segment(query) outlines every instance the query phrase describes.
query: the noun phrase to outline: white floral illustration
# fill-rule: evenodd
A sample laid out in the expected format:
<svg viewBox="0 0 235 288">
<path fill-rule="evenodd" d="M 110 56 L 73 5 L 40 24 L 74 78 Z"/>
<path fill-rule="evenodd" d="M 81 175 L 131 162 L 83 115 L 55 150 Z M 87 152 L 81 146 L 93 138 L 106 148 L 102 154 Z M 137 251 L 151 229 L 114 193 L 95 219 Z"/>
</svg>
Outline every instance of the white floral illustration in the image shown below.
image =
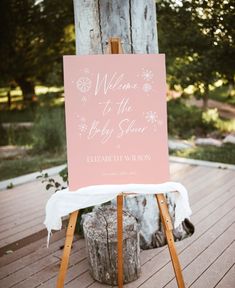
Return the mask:
<svg viewBox="0 0 235 288">
<path fill-rule="evenodd" d="M 89 91 L 91 87 L 91 80 L 87 77 L 81 77 L 77 80 L 76 85 L 77 87 L 80 92 L 85 93 Z"/>
<path fill-rule="evenodd" d="M 142 88 L 145 93 L 147 93 L 152 90 L 152 85 L 148 83 L 143 84 L 143 87 Z"/>
<path fill-rule="evenodd" d="M 87 126 L 85 118 L 81 118 L 80 121 L 79 126 L 78 124 L 79 130 L 81 133 L 85 133 L 87 130 L 88 126 Z"/>
<path fill-rule="evenodd" d="M 145 119 L 148 120 L 146 121 L 152 124 L 156 123 L 158 119 L 157 113 L 152 111 L 148 111 L 145 115 Z"/>
<path fill-rule="evenodd" d="M 146 81 L 151 81 L 152 80 L 154 75 L 152 71 L 147 69 L 142 69 L 142 78 Z"/>
</svg>

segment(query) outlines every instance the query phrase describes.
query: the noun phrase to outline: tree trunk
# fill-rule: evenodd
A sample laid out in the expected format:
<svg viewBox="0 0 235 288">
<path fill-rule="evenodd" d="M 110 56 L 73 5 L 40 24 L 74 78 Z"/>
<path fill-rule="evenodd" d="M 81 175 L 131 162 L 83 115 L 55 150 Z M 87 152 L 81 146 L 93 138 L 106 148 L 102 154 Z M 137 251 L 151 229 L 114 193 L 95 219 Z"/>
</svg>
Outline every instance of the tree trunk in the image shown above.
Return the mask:
<svg viewBox="0 0 235 288">
<path fill-rule="evenodd" d="M 8 105 L 9 110 L 11 107 L 11 88 L 10 88 L 7 93 L 7 97 L 8 101 L 7 99 Z"/>
<path fill-rule="evenodd" d="M 116 0 L 112 1 L 108 0 L 74 0 L 76 41 L 76 53 L 80 55 L 93 54 L 101 54 L 106 53 L 108 41 L 110 37 L 120 37 L 122 42 L 123 49 L 126 54 L 130 53 L 151 54 L 158 53 L 157 31 L 156 20 L 156 14 L 155 1 L 151 0 Z M 161 222 L 155 196 L 139 196 L 125 199 L 125 205 L 135 216 L 140 224 L 141 246 L 143 249 L 158 247 L 165 244 L 165 236 L 161 229 Z M 183 225 L 174 231 L 177 240 L 187 237 L 188 234 L 193 233 L 193 229 L 185 230 Z M 174 219 L 174 198 L 169 194 L 168 196 L 170 212 Z"/>
<path fill-rule="evenodd" d="M 74 0 L 75 18 L 76 44 L 76 53 L 81 55 L 92 54 L 102 54 L 106 52 L 108 41 L 110 37 L 120 37 L 122 42 L 124 53 L 139 53 L 143 54 L 158 53 L 157 33 L 156 24 L 156 15 L 155 2 L 152 0 L 118 0 L 111 1 L 109 0 L 92 0 L 88 1 L 84 0 Z"/>
<path fill-rule="evenodd" d="M 27 106 L 28 105 L 32 104 L 35 98 L 35 86 L 33 82 L 25 79 L 20 79 L 16 81 L 19 85 L 22 91 L 24 104 Z"/>
<path fill-rule="evenodd" d="M 202 99 L 203 101 L 203 109 L 205 112 L 208 108 L 209 93 L 209 85 L 207 84 L 205 84 L 205 89 L 204 94 Z"/>
<path fill-rule="evenodd" d="M 234 78 L 232 77 L 228 79 L 228 89 L 227 96 L 228 94 L 227 98 L 230 99 L 231 99 L 233 95 L 234 85 Z"/>
<path fill-rule="evenodd" d="M 90 272 L 93 278 L 99 282 L 111 285 L 117 285 L 117 212 L 116 207 L 110 205 L 106 205 L 102 207 L 96 208 L 94 212 L 87 214 L 83 217 L 84 222 L 83 227 L 85 239 Z M 140 259 L 139 236 L 136 219 L 128 213 L 123 213 L 123 252 L 124 266 L 123 272 L 124 284 L 135 280 L 140 276 Z"/>
</svg>

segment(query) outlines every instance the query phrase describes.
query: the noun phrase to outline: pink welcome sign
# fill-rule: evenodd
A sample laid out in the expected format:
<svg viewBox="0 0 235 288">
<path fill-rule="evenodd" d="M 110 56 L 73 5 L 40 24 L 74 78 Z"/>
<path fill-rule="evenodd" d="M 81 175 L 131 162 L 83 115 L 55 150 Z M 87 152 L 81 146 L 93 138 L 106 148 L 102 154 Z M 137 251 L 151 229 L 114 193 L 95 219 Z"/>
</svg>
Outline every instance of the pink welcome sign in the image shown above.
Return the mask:
<svg viewBox="0 0 235 288">
<path fill-rule="evenodd" d="M 117 55 L 64 56 L 64 73 L 67 141 L 68 159 L 69 185 L 72 191 L 85 186 L 103 184 L 130 184 L 134 183 L 145 184 L 152 184 L 161 183 L 169 180 L 168 150 L 167 139 L 166 87 L 164 55 L 122 55 Z"/>
</svg>

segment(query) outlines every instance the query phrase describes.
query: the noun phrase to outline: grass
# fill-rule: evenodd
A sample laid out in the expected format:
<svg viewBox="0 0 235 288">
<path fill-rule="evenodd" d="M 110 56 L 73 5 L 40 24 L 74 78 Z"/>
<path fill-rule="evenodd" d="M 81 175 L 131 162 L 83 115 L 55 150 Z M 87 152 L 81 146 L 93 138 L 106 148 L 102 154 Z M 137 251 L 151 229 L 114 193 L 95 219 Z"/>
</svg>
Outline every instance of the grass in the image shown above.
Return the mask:
<svg viewBox="0 0 235 288">
<path fill-rule="evenodd" d="M 12 178 L 33 172 L 41 171 L 42 170 L 48 168 L 66 163 L 66 157 L 65 153 L 63 154 L 57 154 L 51 155 L 53 154 L 43 153 L 45 154 L 35 155 L 28 155 L 22 158 L 18 159 L 12 159 L 1 161 L 0 162 L 0 181 Z"/>
<path fill-rule="evenodd" d="M 0 123 L 7 123 L 26 122 L 33 122 L 35 117 L 35 109 L 26 108 L 24 109 L 19 109 L 21 110 L 16 109 L 12 110 L 2 110 L 0 113 Z"/>
<path fill-rule="evenodd" d="M 186 158 L 187 158 L 210 161 L 224 163 L 231 164 L 235 165 L 235 145 L 233 144 L 226 144 L 221 147 L 209 146 L 198 146 L 184 150 L 178 151 L 170 151 L 170 155 Z"/>
</svg>

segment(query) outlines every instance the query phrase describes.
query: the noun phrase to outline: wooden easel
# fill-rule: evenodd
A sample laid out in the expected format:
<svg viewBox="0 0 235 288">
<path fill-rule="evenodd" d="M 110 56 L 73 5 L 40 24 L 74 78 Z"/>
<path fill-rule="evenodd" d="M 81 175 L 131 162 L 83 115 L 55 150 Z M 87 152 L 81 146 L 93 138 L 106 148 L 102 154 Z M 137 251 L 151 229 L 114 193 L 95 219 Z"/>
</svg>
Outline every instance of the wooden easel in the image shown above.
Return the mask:
<svg viewBox="0 0 235 288">
<path fill-rule="evenodd" d="M 173 228 L 171 219 L 169 213 L 166 200 L 164 194 L 155 194 L 164 229 L 173 266 L 177 282 L 179 288 L 183 288 L 185 287 L 180 264 L 176 250 L 173 234 L 172 232 Z M 59 273 L 57 281 L 57 288 L 63 288 L 69 260 L 74 234 L 77 219 L 79 211 L 74 211 L 76 212 L 71 213 L 67 230 L 63 254 Z M 124 194 L 120 194 L 122 195 L 117 196 L 117 237 L 118 255 L 117 259 L 118 275 L 118 287 L 121 288 L 123 287 L 123 228 L 123 198 Z M 120 38 L 110 38 L 109 40 L 107 52 L 109 54 L 122 54 L 123 52 L 121 43 Z"/>
</svg>

